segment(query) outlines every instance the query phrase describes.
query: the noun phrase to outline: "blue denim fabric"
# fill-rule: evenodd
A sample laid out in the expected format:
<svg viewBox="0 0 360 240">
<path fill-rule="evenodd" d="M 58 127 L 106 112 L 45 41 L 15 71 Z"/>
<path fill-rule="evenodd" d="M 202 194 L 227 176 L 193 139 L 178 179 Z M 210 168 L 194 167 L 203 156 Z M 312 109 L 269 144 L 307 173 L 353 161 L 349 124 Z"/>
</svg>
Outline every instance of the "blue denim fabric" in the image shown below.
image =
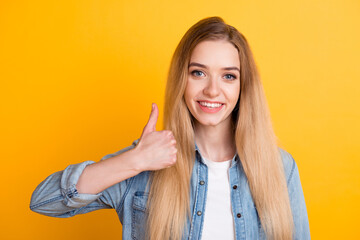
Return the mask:
<svg viewBox="0 0 360 240">
<path fill-rule="evenodd" d="M 78 193 L 75 186 L 82 172 L 87 165 L 95 163 L 94 161 L 87 161 L 76 164 L 69 165 L 65 170 L 53 173 L 37 186 L 31 197 L 30 209 L 41 214 L 54 217 L 66 218 L 100 209 L 114 208 L 123 226 L 123 239 L 145 239 L 146 206 L 149 190 L 148 181 L 150 172 L 146 171 L 112 186 L 98 194 L 82 194 Z M 229 171 L 232 209 L 234 218 L 236 239 L 266 239 L 250 191 L 249 186 L 240 161 L 238 155 L 234 155 Z M 195 240 L 201 238 L 205 209 L 207 190 L 207 167 L 203 161 L 199 150 L 196 145 L 196 158 L 191 179 L 191 186 L 190 203 L 192 214 L 187 224 L 183 239 Z M 307 212 L 298 169 L 294 160 L 290 154 L 280 149 L 286 176 L 290 201 L 295 227 L 294 238 L 303 240 L 310 239 L 310 233 Z M 139 140 L 135 140 L 132 145 L 112 154 L 107 155 L 100 160 L 110 158 L 135 147 Z"/>
</svg>

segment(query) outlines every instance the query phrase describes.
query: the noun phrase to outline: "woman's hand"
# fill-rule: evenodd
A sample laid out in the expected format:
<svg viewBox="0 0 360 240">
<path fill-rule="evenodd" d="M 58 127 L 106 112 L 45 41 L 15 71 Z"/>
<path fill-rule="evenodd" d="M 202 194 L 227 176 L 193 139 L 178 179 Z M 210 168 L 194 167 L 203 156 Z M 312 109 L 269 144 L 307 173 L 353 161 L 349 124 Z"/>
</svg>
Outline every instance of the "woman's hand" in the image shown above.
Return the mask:
<svg viewBox="0 0 360 240">
<path fill-rule="evenodd" d="M 148 122 L 144 128 L 141 136 L 137 146 L 133 149 L 136 154 L 136 159 L 138 168 L 140 171 L 155 170 L 159 170 L 165 168 L 170 167 L 176 163 L 176 155 L 177 151 L 176 146 L 176 141 L 171 131 L 170 130 L 156 131 L 156 124 L 158 117 L 159 112 L 157 106 L 154 102 L 152 105 L 152 110 Z"/>
</svg>

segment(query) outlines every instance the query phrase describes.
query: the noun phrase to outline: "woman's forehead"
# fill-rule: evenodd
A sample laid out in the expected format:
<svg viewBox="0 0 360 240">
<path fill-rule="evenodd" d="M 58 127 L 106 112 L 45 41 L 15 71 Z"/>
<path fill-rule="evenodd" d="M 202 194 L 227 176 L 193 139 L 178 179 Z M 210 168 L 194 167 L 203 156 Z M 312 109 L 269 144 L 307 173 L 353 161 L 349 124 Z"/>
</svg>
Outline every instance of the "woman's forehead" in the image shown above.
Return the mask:
<svg viewBox="0 0 360 240">
<path fill-rule="evenodd" d="M 210 67 L 234 67 L 232 66 L 240 67 L 240 63 L 238 51 L 236 47 L 230 42 L 226 40 L 205 40 L 196 45 L 196 46 L 192 52 L 190 59 L 189 66 L 193 63 L 198 63 Z"/>
</svg>

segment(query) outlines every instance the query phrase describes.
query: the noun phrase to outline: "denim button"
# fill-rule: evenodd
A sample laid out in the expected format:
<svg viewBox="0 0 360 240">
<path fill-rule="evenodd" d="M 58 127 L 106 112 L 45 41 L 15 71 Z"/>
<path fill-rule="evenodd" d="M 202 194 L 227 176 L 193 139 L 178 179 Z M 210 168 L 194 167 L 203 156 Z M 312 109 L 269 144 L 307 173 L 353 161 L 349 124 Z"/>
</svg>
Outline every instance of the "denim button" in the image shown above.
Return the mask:
<svg viewBox="0 0 360 240">
<path fill-rule="evenodd" d="M 70 199 L 71 198 L 76 194 L 78 193 L 76 189 L 72 192 L 68 192 L 67 195 Z"/>
<path fill-rule="evenodd" d="M 233 189 L 237 189 L 237 185 L 235 185 L 234 184 Z"/>
<path fill-rule="evenodd" d="M 206 183 L 204 181 L 200 181 L 200 185 L 204 185 Z"/>
<path fill-rule="evenodd" d="M 241 218 L 241 214 L 239 212 L 237 215 L 238 218 Z"/>
<path fill-rule="evenodd" d="M 197 214 L 199 216 L 201 216 L 202 212 L 200 211 L 198 211 Z"/>
</svg>

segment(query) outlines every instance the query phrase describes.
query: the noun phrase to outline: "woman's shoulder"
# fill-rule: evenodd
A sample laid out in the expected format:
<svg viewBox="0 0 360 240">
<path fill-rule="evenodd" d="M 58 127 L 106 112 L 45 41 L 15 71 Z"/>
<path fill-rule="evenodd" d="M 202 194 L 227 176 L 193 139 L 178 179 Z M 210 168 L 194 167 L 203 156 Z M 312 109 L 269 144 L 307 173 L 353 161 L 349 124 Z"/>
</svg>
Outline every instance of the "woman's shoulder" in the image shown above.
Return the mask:
<svg viewBox="0 0 360 240">
<path fill-rule="evenodd" d="M 295 170 L 297 170 L 297 166 L 295 161 L 291 154 L 285 150 L 279 147 L 280 154 L 282 159 L 284 169 L 287 182 L 288 184 Z"/>
</svg>

